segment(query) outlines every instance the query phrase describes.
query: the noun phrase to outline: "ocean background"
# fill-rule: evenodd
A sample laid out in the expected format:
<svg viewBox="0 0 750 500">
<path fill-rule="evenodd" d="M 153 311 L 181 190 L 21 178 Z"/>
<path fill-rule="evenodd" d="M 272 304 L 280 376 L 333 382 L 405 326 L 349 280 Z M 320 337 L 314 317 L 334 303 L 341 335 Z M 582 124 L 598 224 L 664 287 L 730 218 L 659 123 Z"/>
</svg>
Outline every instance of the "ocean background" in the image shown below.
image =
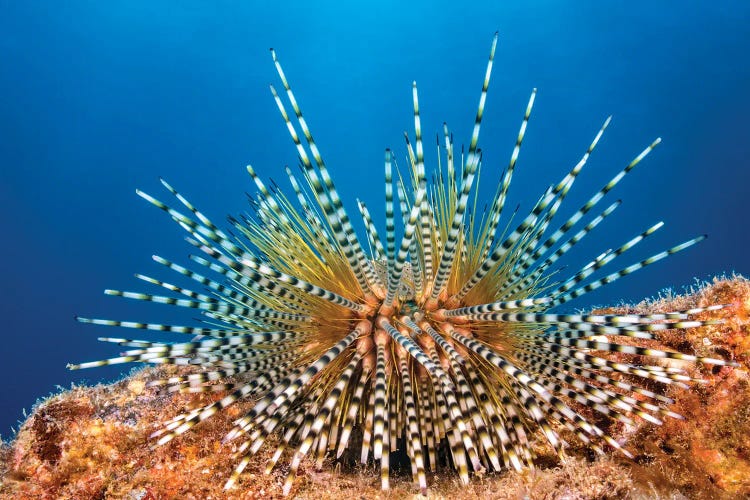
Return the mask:
<svg viewBox="0 0 750 500">
<path fill-rule="evenodd" d="M 64 365 L 118 355 L 118 347 L 97 342 L 95 337 L 166 338 L 153 333 L 78 324 L 74 316 L 183 324 L 195 316 L 194 311 L 103 296 L 103 289 L 155 291 L 132 275 L 136 272 L 183 284 L 149 257 L 155 253 L 184 264 L 193 248 L 183 241 L 184 232 L 164 214 L 134 194 L 137 187 L 170 203 L 172 199 L 157 180 L 162 176 L 216 222 L 247 209 L 245 191 L 254 192 L 245 165 L 291 192 L 282 167 L 297 165 L 296 152 L 267 86 L 280 85 L 267 48 L 275 48 L 348 210 L 355 215 L 357 197 L 366 203 L 383 232 L 383 149 L 390 146 L 404 165 L 404 129 L 413 136 L 411 81 L 418 83 L 428 169 L 435 165 L 435 135 L 447 120 L 457 143 L 468 143 L 493 32 L 501 32 L 480 139 L 484 161 L 480 187 L 487 201 L 509 159 L 530 92 L 537 86 L 538 96 L 506 206 L 527 212 L 549 184 L 558 181 L 577 162 L 607 115 L 614 120 L 560 210 L 562 222 L 658 135 L 664 142 L 608 196 L 610 202 L 622 198 L 624 204 L 562 262 L 570 272 L 663 219 L 665 228 L 605 268 L 614 271 L 704 232 L 709 240 L 567 305 L 568 310 L 652 297 L 669 287 L 680 293 L 684 287 L 723 273 L 750 274 L 748 210 L 750 138 L 750 2 L 744 1 L 706 2 L 442 2 L 380 2 L 364 6 L 354 2 L 304 2 L 0 1 L 0 270 L 2 351 L 0 358 L 0 434 L 6 440 L 36 400 L 69 385 L 113 380 L 132 368 L 129 364 L 70 373 Z"/>
</svg>

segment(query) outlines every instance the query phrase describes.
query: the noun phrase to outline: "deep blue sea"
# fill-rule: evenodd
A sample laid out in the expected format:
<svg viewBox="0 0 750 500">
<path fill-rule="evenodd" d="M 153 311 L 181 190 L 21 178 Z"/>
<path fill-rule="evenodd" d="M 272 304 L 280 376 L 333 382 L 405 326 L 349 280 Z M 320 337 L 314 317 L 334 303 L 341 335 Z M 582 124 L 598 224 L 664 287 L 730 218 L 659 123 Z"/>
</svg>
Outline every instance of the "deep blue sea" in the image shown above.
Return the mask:
<svg viewBox="0 0 750 500">
<path fill-rule="evenodd" d="M 570 272 L 663 219 L 665 228 L 607 267 L 613 271 L 701 233 L 710 237 L 699 245 L 569 304 L 567 310 L 638 299 L 733 271 L 749 275 L 750 85 L 750 2 L 378 2 L 365 8 L 358 2 L 306 2 L 0 1 L 0 269 L 2 353 L 0 360 L 0 434 L 5 438 L 37 399 L 72 383 L 112 380 L 131 366 L 69 372 L 65 364 L 117 355 L 118 347 L 96 342 L 96 336 L 156 337 L 149 333 L 78 324 L 73 315 L 159 322 L 190 323 L 193 311 L 103 296 L 104 288 L 153 292 L 133 274 L 137 272 L 174 281 L 172 274 L 149 258 L 155 253 L 185 264 L 191 250 L 180 227 L 135 194 L 136 187 L 165 200 L 170 198 L 157 179 L 162 176 L 217 222 L 247 209 L 245 192 L 254 192 L 245 165 L 290 191 L 283 167 L 297 165 L 296 151 L 267 87 L 279 83 L 268 49 L 275 48 L 346 206 L 356 214 L 356 198 L 365 201 L 383 231 L 383 149 L 390 146 L 404 164 L 403 130 L 413 134 L 411 82 L 417 80 L 429 169 L 435 164 L 434 136 L 447 120 L 457 143 L 468 143 L 493 32 L 501 32 L 480 140 L 484 161 L 480 189 L 489 199 L 510 156 L 530 91 L 538 87 L 538 94 L 507 205 L 528 211 L 549 184 L 558 181 L 578 161 L 606 116 L 613 114 L 613 122 L 565 202 L 560 217 L 571 214 L 657 136 L 664 142 L 607 197 L 624 200 L 622 206 L 562 262 Z"/>
</svg>

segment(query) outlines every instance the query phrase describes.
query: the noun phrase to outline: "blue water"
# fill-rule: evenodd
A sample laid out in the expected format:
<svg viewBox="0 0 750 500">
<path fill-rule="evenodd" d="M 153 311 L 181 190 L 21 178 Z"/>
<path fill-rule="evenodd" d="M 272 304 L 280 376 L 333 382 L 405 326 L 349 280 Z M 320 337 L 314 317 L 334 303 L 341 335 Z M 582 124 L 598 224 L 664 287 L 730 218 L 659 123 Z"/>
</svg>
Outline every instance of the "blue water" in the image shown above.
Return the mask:
<svg viewBox="0 0 750 500">
<path fill-rule="evenodd" d="M 254 191 L 244 168 L 247 163 L 288 189 L 282 167 L 296 164 L 296 153 L 267 87 L 278 82 L 267 48 L 275 46 L 347 207 L 356 212 L 355 197 L 366 202 L 382 229 L 382 149 L 392 147 L 403 161 L 403 130 L 412 131 L 411 81 L 418 81 L 428 163 L 435 164 L 434 135 L 447 120 L 459 142 L 468 141 L 492 33 L 501 33 L 480 142 L 484 152 L 483 192 L 489 196 L 508 160 L 530 91 L 538 86 L 538 98 L 511 191 L 509 206 L 528 210 L 549 183 L 558 181 L 582 154 L 603 120 L 613 113 L 613 123 L 567 200 L 568 215 L 658 135 L 665 142 L 609 195 L 624 200 L 622 207 L 565 262 L 573 269 L 662 219 L 667 226 L 616 264 L 618 268 L 701 233 L 711 235 L 704 243 L 570 304 L 574 308 L 653 296 L 666 287 L 680 288 L 723 272 L 749 273 L 747 216 L 750 95 L 750 2 L 603 2 L 481 2 L 457 8 L 457 3 L 381 2 L 369 9 L 305 1 L 278 7 L 241 3 L 170 2 L 0 2 L 0 257 L 2 333 L 0 434 L 7 438 L 24 410 L 60 385 L 110 380 L 130 367 L 68 372 L 64 364 L 116 355 L 117 348 L 95 342 L 98 335 L 147 337 L 151 334 L 77 324 L 73 315 L 182 323 L 192 316 L 188 311 L 103 296 L 102 289 L 148 290 L 132 273 L 174 278 L 149 258 L 153 252 L 184 263 L 191 250 L 178 226 L 134 194 L 136 187 L 168 200 L 157 179 L 163 176 L 217 222 L 246 208 L 244 191 Z"/>
</svg>

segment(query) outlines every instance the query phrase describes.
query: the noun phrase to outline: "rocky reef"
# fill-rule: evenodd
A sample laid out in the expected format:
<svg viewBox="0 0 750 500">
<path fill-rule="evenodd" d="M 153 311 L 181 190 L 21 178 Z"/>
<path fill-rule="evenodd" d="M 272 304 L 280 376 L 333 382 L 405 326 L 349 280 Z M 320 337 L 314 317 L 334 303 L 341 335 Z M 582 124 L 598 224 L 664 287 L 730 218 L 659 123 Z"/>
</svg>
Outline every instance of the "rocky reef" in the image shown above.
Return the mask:
<svg viewBox="0 0 750 500">
<path fill-rule="evenodd" d="M 692 354 L 735 360 L 740 367 L 700 366 L 673 360 L 662 360 L 706 381 L 689 389 L 670 387 L 666 394 L 675 400 L 672 410 L 686 417 L 682 420 L 667 418 L 661 427 L 638 421 L 636 427 L 610 423 L 606 429 L 634 455 L 633 461 L 613 453 L 601 458 L 581 444 L 572 444 L 563 463 L 541 440 L 537 447 L 537 469 L 520 473 L 512 471 L 473 477 L 468 487 L 460 484 L 454 473 L 437 471 L 430 480 L 429 496 L 435 498 L 581 499 L 620 498 L 742 498 L 750 495 L 750 281 L 739 276 L 715 280 L 683 296 L 664 296 L 635 305 L 597 310 L 601 313 L 656 313 L 730 303 L 725 309 L 695 315 L 697 320 L 722 319 L 723 323 L 687 330 L 667 330 L 648 344 Z M 152 449 L 149 435 L 161 427 L 163 422 L 185 411 L 221 399 L 223 393 L 165 394 L 147 386 L 148 380 L 181 374 L 192 368 L 154 367 L 138 370 L 119 382 L 91 387 L 75 387 L 38 403 L 11 443 L 0 445 L 0 499 L 90 499 L 119 498 L 135 500 L 179 499 L 268 498 L 280 496 L 286 472 L 282 465 L 266 476 L 265 463 L 276 447 L 267 446 L 253 459 L 235 488 L 226 493 L 222 488 L 234 467 L 233 446 L 220 442 L 234 420 L 253 404 L 247 401 L 232 406 L 166 445 Z M 391 482 L 390 492 L 381 492 L 379 471 L 344 461 L 316 471 L 313 463 L 303 463 L 291 495 L 301 498 L 399 498 L 419 495 L 407 469 Z"/>
</svg>

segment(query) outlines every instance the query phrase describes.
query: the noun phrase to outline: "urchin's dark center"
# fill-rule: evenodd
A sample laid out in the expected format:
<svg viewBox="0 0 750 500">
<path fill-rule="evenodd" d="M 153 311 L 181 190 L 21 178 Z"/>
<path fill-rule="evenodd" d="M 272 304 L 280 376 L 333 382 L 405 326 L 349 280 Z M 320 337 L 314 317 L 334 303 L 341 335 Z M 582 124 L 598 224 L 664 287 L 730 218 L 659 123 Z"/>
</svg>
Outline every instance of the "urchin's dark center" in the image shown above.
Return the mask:
<svg viewBox="0 0 750 500">
<path fill-rule="evenodd" d="M 408 300 L 403 303 L 400 308 L 399 312 L 405 315 L 413 317 L 415 314 L 421 314 L 421 310 L 417 303 L 412 300 Z"/>
</svg>

